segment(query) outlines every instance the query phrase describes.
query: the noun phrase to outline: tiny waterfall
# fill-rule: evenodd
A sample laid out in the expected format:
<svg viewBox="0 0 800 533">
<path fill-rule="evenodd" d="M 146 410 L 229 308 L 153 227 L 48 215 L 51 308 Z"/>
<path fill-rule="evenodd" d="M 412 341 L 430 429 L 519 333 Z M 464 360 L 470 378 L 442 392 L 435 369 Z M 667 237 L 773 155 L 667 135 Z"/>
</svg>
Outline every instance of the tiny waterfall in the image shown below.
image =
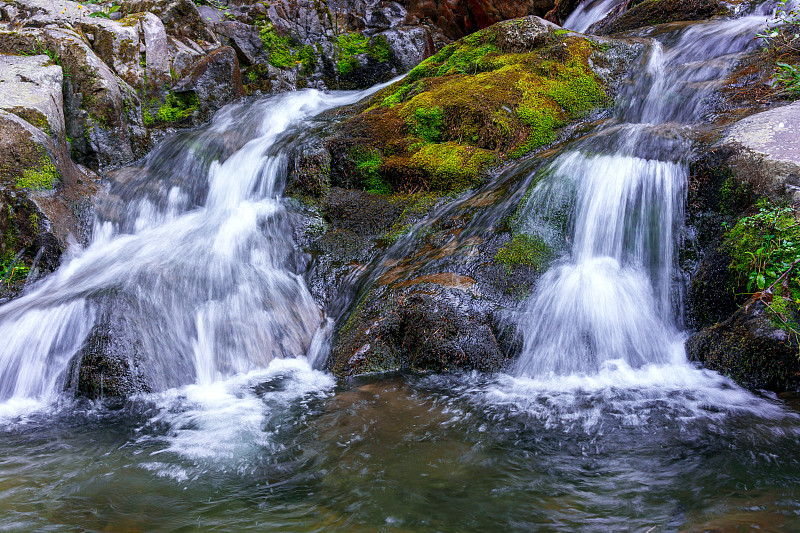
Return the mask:
<svg viewBox="0 0 800 533">
<path fill-rule="evenodd" d="M 616 124 L 602 129 L 569 149 L 541 171 L 524 210 L 523 229 L 567 253 L 539 281 L 522 317 L 523 349 L 513 373 L 529 377 L 576 374 L 593 374 L 619 359 L 634 369 L 650 364 L 662 365 L 686 360 L 679 348 L 682 302 L 676 251 L 683 223 L 690 143 L 684 130 L 701 118 L 707 96 L 724 79 L 735 61 L 735 55 L 752 46 L 754 34 L 764 21 L 764 12 L 737 19 L 696 24 L 684 28 L 661 30 L 650 47 L 642 74 L 620 93 Z M 576 11 L 575 27 L 582 27 L 583 20 L 599 16 L 588 11 L 581 18 Z"/>
<path fill-rule="evenodd" d="M 286 161 L 279 144 L 284 135 L 303 120 L 326 109 L 357 101 L 371 91 L 324 94 L 310 89 L 252 103 L 232 106 L 219 113 L 209 127 L 170 138 L 153 152 L 140 169 L 127 169 L 112 185 L 100 207 L 90 246 L 78 251 L 55 272 L 25 294 L 0 308 L 0 400 L 51 400 L 64 389 L 68 367 L 95 328 L 111 327 L 134 356 L 151 389 L 161 390 L 191 383 L 202 384 L 267 366 L 275 358 L 304 355 L 322 342 L 318 329 L 325 331 L 323 315 L 296 270 L 295 249 L 280 197 Z"/>
</svg>

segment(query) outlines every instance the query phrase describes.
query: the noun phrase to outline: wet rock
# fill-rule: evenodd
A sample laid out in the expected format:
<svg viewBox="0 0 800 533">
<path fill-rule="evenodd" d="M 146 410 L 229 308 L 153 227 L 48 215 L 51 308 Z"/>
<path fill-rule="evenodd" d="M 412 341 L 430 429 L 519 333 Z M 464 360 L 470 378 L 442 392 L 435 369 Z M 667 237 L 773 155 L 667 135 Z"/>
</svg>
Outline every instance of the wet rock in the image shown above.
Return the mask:
<svg viewBox="0 0 800 533">
<path fill-rule="evenodd" d="M 120 12 L 126 15 L 149 12 L 158 16 L 166 29 L 170 34 L 187 38 L 201 43 L 210 50 L 218 46 L 215 36 L 201 16 L 198 6 L 190 0 L 128 0 L 121 3 Z"/>
<path fill-rule="evenodd" d="M 588 32 L 600 35 L 607 35 L 665 23 L 681 21 L 694 21 L 707 19 L 717 15 L 726 15 L 730 13 L 729 9 L 721 3 L 714 0 L 648 0 L 644 1 L 630 0 L 629 2 L 622 4 L 603 19 L 590 27 Z"/>
<path fill-rule="evenodd" d="M 388 287 L 378 286 L 357 309 L 340 331 L 338 341 L 332 353 L 332 371 L 338 375 L 347 376 L 371 372 L 404 369 L 432 371 L 438 372 L 459 369 L 474 369 L 484 371 L 497 371 L 508 361 L 499 340 L 500 331 L 492 312 L 493 305 L 481 299 L 471 290 L 474 280 L 465 276 L 443 274 L 411 281 L 407 286 Z"/>
<path fill-rule="evenodd" d="M 221 107 L 244 96 L 244 89 L 242 84 L 240 68 L 236 53 L 232 47 L 223 47 L 211 53 L 192 67 L 188 74 L 173 86 L 172 91 L 176 93 L 194 93 L 199 100 L 197 117 L 194 118 L 195 123 L 201 123 L 206 121 Z"/>
<path fill-rule="evenodd" d="M 608 93 L 645 49 L 641 43 L 612 40 L 593 41 L 581 35 L 561 32 L 554 24 L 534 16 L 497 24 L 447 47 L 412 70 L 406 78 L 378 92 L 369 100 L 341 111 L 339 116 L 353 115 L 336 126 L 340 135 L 326 140 L 332 159 L 332 179 L 342 175 L 360 177 L 362 186 L 373 190 L 408 191 L 459 191 L 478 185 L 488 169 L 510 157 L 516 157 L 556 140 L 559 127 L 602 106 Z M 549 97 L 547 87 L 557 85 L 557 98 Z M 555 67 L 551 70 L 537 68 L 545 62 Z"/>
<path fill-rule="evenodd" d="M 800 361 L 797 341 L 776 323 L 771 313 L 760 299 L 754 297 L 733 314 L 729 319 L 696 334 L 687 341 L 686 347 L 689 358 L 700 362 L 706 367 L 728 376 L 742 386 L 753 389 L 762 389 L 781 392 L 800 389 Z"/>
<path fill-rule="evenodd" d="M 66 155 L 63 145 L 60 150 L 47 134 L 13 114 L 0 110 L 0 141 L 4 148 L 0 156 L 0 256 L 0 269 L 3 279 L 0 299 L 12 296 L 18 292 L 30 271 L 33 278 L 53 270 L 58 266 L 61 254 L 71 239 L 84 242 L 90 218 L 92 194 L 96 191 L 95 176 L 87 170 L 74 164 Z"/>
<path fill-rule="evenodd" d="M 247 66 L 257 63 L 263 54 L 263 45 L 256 28 L 250 25 L 235 21 L 222 21 L 214 24 L 214 30 L 223 44 L 231 46 L 236 52 L 241 64 Z"/>
<path fill-rule="evenodd" d="M 550 0 L 525 0 L 520 2 L 503 0 L 477 0 L 473 2 L 450 2 L 442 0 L 404 0 L 402 4 L 408 12 L 407 23 L 415 24 L 423 24 L 427 22 L 437 28 L 446 39 L 454 40 L 502 21 L 532 15 L 542 17 L 554 7 L 554 2 Z"/>
<path fill-rule="evenodd" d="M 412 28 L 400 28 L 388 30 L 378 34 L 386 39 L 388 45 L 392 51 L 395 61 L 401 72 L 410 70 L 434 53 L 434 43 L 429 33 L 425 28 L 419 27 Z"/>
<path fill-rule="evenodd" d="M 88 336 L 73 362 L 67 382 L 69 388 L 73 390 L 77 395 L 91 399 L 122 399 L 136 393 L 151 392 L 141 369 L 141 342 L 130 334 L 130 329 L 121 325 L 124 318 L 105 310 Z"/>
</svg>

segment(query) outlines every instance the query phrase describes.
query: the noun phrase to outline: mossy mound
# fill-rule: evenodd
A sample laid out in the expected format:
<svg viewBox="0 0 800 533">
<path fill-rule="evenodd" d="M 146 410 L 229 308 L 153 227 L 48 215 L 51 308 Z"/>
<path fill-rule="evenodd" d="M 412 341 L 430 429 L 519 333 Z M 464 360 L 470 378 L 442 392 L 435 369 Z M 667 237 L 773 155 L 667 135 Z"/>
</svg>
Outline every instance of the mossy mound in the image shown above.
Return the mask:
<svg viewBox="0 0 800 533">
<path fill-rule="evenodd" d="M 605 87 L 593 71 L 590 59 L 599 49 L 589 39 L 560 29 L 535 16 L 500 23 L 451 44 L 413 69 L 406 78 L 375 94 L 363 110 L 342 125 L 353 152 L 345 154 L 370 189 L 387 191 L 422 190 L 444 192 L 459 191 L 475 185 L 488 168 L 508 158 L 518 157 L 555 139 L 557 128 L 603 103 L 607 97 Z"/>
</svg>

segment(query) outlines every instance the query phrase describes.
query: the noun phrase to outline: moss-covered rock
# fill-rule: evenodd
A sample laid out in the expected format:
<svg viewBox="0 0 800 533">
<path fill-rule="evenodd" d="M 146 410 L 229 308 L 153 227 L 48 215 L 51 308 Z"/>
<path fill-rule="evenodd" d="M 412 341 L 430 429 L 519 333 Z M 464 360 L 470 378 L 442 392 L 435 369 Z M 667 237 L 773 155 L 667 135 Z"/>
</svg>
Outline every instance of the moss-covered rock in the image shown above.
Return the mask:
<svg viewBox="0 0 800 533">
<path fill-rule="evenodd" d="M 773 313 L 760 298 L 754 298 L 739 309 L 729 319 L 696 334 L 687 341 L 687 353 L 690 359 L 702 362 L 704 366 L 728 376 L 741 385 L 753 389 L 763 389 L 781 392 L 800 389 L 800 354 L 796 336 L 788 334 L 774 323 Z"/>
<path fill-rule="evenodd" d="M 606 83 L 595 72 L 596 65 L 604 63 L 602 48 L 583 36 L 561 31 L 553 25 L 534 16 L 497 24 L 448 46 L 413 69 L 406 78 L 375 94 L 363 108 L 341 126 L 339 144 L 332 149 L 333 168 L 354 166 L 334 161 L 351 158 L 352 149 L 369 150 L 381 161 L 367 179 L 383 181 L 392 191 L 426 190 L 444 192 L 460 191 L 478 184 L 488 168 L 509 158 L 515 158 L 554 140 L 559 127 L 606 102 Z"/>
</svg>

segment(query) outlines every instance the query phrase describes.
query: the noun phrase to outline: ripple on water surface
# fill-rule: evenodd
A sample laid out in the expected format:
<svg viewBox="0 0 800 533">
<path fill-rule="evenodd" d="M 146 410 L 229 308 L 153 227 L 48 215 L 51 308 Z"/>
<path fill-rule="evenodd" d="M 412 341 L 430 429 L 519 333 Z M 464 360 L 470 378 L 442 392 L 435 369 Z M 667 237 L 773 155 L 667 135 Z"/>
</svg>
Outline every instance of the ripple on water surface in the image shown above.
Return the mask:
<svg viewBox="0 0 800 533">
<path fill-rule="evenodd" d="M 535 380 L 475 374 L 407 376 L 340 385 L 302 360 L 277 360 L 267 369 L 206 386 L 191 386 L 136 398 L 121 409 L 109 410 L 93 404 L 71 403 L 54 412 L 35 412 L 4 421 L 0 441 L 0 529 L 172 530 L 181 528 L 301 531 L 465 531 L 550 529 L 569 530 L 691 530 L 713 527 L 736 530 L 752 524 L 789 530 L 798 528 L 800 466 L 796 459 L 800 418 L 779 399 L 751 395 L 716 374 L 677 364 L 633 370 L 616 361 L 594 376 Z"/>
</svg>

